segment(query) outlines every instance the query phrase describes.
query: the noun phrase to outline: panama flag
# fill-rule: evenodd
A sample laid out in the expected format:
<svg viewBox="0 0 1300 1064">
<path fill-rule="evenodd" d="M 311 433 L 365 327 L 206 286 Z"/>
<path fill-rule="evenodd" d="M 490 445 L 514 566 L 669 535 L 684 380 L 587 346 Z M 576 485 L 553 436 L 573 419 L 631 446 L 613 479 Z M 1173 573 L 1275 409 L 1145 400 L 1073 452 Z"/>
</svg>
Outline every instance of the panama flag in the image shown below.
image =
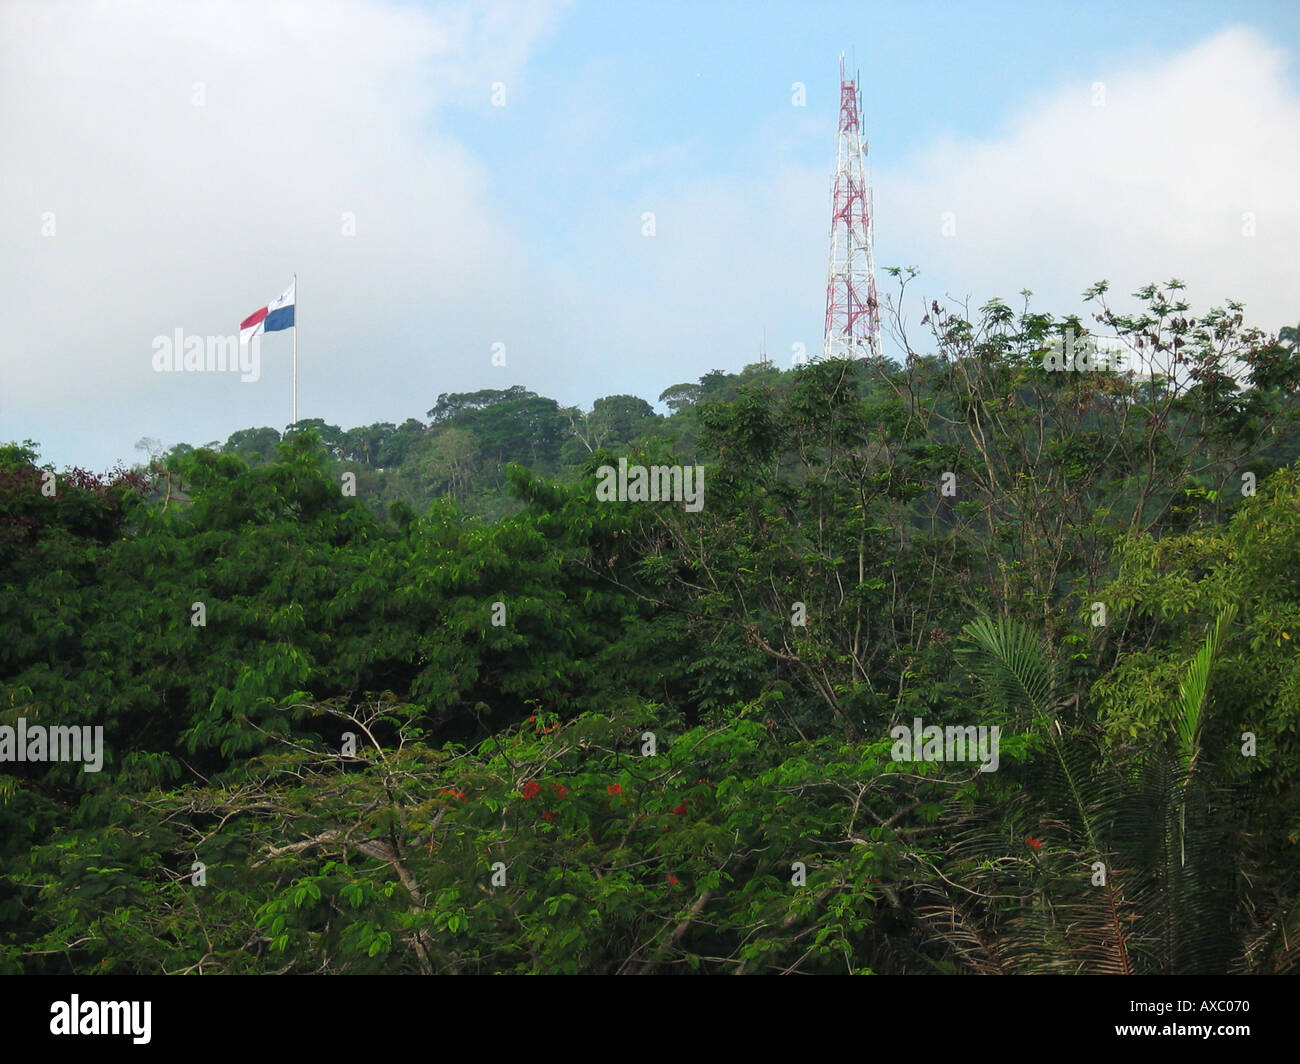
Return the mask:
<svg viewBox="0 0 1300 1064">
<path fill-rule="evenodd" d="M 280 297 L 268 305 L 256 311 L 240 323 L 240 345 L 245 345 L 253 338 L 264 332 L 278 331 L 294 327 L 295 319 L 296 277 L 289 289 Z"/>
</svg>

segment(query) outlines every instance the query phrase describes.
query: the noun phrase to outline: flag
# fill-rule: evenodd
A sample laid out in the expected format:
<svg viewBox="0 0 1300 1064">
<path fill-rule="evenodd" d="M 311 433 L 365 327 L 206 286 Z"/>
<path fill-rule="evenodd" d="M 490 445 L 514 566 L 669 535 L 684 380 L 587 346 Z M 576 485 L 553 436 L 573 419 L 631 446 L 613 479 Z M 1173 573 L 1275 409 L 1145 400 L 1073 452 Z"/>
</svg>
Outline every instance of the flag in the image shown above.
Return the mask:
<svg viewBox="0 0 1300 1064">
<path fill-rule="evenodd" d="M 296 280 L 283 295 L 268 305 L 256 311 L 240 323 L 240 345 L 245 345 L 254 337 L 264 332 L 277 331 L 294 327 L 294 321 Z"/>
</svg>

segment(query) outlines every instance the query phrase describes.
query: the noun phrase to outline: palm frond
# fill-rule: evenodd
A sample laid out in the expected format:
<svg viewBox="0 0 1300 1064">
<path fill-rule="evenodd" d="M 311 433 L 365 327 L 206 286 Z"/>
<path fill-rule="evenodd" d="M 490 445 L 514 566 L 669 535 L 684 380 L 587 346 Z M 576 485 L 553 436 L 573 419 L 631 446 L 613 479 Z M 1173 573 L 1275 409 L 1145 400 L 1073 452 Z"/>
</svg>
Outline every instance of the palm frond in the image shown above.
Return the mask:
<svg viewBox="0 0 1300 1064">
<path fill-rule="evenodd" d="M 1203 768 L 1200 746 L 1212 669 L 1236 615 L 1232 606 L 1219 615 L 1204 644 L 1185 671 L 1173 716 L 1173 750 L 1159 744 L 1122 764 L 1109 763 L 1096 743 L 1096 725 L 1079 709 L 1067 718 L 1049 648 L 1041 637 L 1017 621 L 981 618 L 965 626 L 971 669 L 997 692 L 1007 713 L 1031 713 L 1046 733 L 1047 756 L 1031 766 L 1033 803 L 1004 804 L 990 819 L 981 838 L 977 828 L 955 841 L 953 859 L 970 891 L 926 910 L 953 951 L 976 970 L 986 969 L 992 956 L 1021 972 L 1184 973 L 1224 971 L 1232 956 L 1232 885 L 1223 856 L 1230 847 L 1222 808 Z M 1042 847 L 1027 861 L 1020 831 L 1034 831 Z M 990 934 L 996 935 L 997 953 L 989 951 Z"/>
<path fill-rule="evenodd" d="M 1216 619 L 1213 629 L 1207 635 L 1205 642 L 1189 665 L 1180 683 L 1179 697 L 1175 705 L 1174 722 L 1179 753 L 1184 772 L 1189 774 L 1193 771 L 1199 752 L 1204 713 L 1209 687 L 1211 667 L 1220 653 L 1228 630 L 1236 617 L 1237 607 L 1233 604 L 1225 608 Z"/>
<path fill-rule="evenodd" d="M 982 655 L 976 655 L 976 671 L 1002 696 L 1009 711 L 1026 710 L 1036 716 L 1046 716 L 1053 708 L 1053 697 L 1056 687 L 1055 671 L 1044 640 L 1029 627 L 1011 618 L 995 621 L 989 617 L 980 617 L 964 626 L 964 633 Z M 970 653 L 969 648 L 959 648 L 959 653 Z"/>
</svg>

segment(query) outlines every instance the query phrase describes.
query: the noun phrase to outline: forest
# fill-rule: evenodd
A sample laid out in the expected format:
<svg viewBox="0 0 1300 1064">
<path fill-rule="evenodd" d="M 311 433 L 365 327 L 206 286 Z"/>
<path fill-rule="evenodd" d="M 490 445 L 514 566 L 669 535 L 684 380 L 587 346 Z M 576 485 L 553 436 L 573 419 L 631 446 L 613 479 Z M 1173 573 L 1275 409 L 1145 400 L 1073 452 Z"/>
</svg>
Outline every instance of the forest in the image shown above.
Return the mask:
<svg viewBox="0 0 1300 1064">
<path fill-rule="evenodd" d="M 519 386 L 431 397 L 426 418 L 343 429 L 316 419 L 168 449 L 149 439 L 135 468 L 54 470 L 31 439 L 0 446 L 0 974 L 121 974 L 1102 974 L 1287 973 L 1300 962 L 1300 327 L 1272 335 L 1250 325 L 1240 303 L 1194 311 L 1174 279 L 1114 301 L 1104 281 L 1088 290 L 1089 322 L 992 300 L 977 308 L 931 303 L 914 340 L 896 319 L 901 357 L 710 371 L 657 397 L 607 396 L 583 412 Z M 702 506 L 598 494 L 602 468 L 702 468 Z M 102 730 L 101 765 L 53 759 L 35 738 L 62 729 Z M 1097 335 L 1127 349 L 1127 368 L 1050 357 Z M 902 297 L 914 272 L 888 269 Z"/>
</svg>

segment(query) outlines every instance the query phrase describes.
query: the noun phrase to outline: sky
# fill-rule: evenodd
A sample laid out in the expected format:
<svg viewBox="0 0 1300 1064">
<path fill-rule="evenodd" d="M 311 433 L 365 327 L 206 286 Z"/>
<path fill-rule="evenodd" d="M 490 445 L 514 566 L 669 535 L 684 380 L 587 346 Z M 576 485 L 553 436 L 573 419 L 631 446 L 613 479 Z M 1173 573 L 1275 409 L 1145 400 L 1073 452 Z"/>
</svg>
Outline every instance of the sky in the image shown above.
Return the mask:
<svg viewBox="0 0 1300 1064">
<path fill-rule="evenodd" d="M 298 415 L 346 427 L 425 416 L 440 394 L 519 385 L 584 410 L 605 394 L 656 398 L 668 386 L 757 361 L 761 345 L 778 366 L 822 349 L 840 52 L 860 80 L 874 194 L 876 266 L 917 266 L 899 307 L 914 349 L 931 350 L 919 320 L 930 300 L 975 309 L 992 297 L 1058 315 L 1090 312 L 1081 292 L 1106 278 L 1114 307 L 1133 310 L 1137 286 L 1180 277 L 1195 314 L 1232 298 L 1245 304 L 1246 322 L 1272 332 L 1300 320 L 1300 2 L 945 3 L 493 2 L 453 4 L 348 0 L 220 2 L 0 0 L 0 441 L 36 440 L 43 462 L 99 470 L 142 461 L 141 439 L 201 445 L 245 428 L 290 423 L 293 331 L 260 338 L 258 374 L 156 371 L 156 352 L 175 337 L 225 338 L 297 279 Z"/>
</svg>

